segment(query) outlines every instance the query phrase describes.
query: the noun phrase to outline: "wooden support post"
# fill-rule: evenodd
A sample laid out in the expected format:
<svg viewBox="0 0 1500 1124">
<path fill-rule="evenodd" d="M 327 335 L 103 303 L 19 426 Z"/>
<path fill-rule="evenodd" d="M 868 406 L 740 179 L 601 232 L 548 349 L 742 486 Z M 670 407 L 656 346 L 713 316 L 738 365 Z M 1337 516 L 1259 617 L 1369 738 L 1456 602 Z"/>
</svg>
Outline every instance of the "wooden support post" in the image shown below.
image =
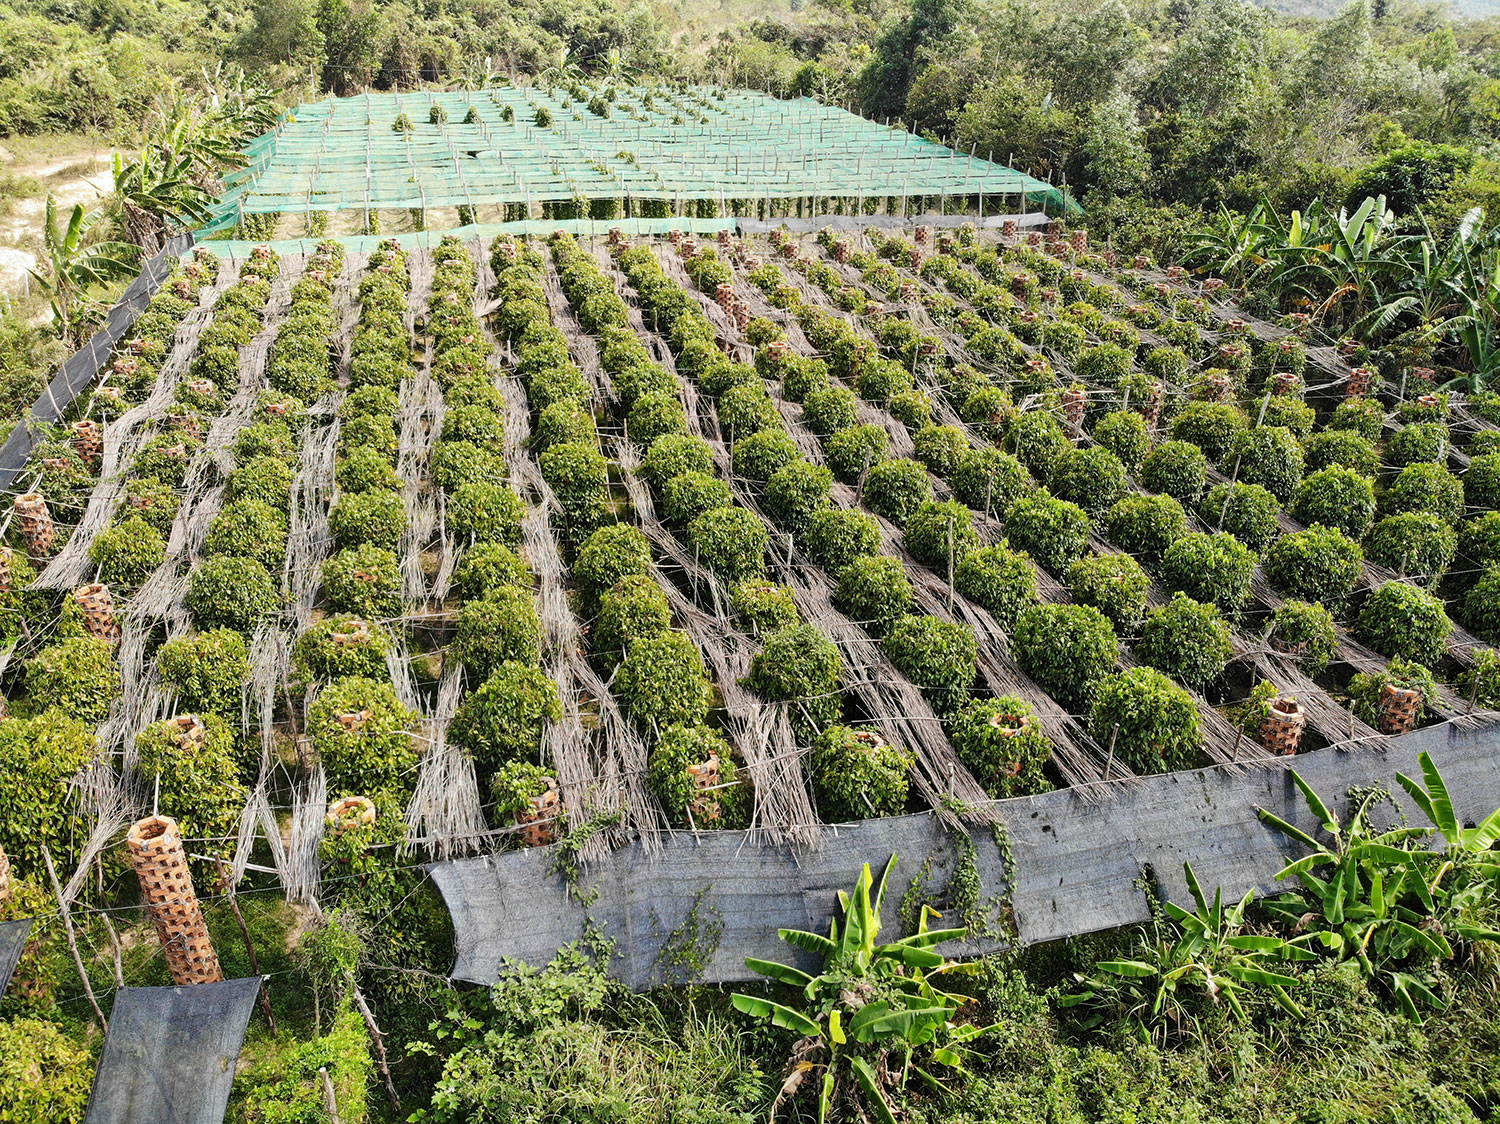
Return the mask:
<svg viewBox="0 0 1500 1124">
<path fill-rule="evenodd" d="M 85 969 L 78 947 L 71 914 L 61 888 L 49 850 L 43 845 L 42 853 L 48 874 L 65 927 L 66 936 L 70 951 L 87 998 L 101 1029 L 107 1034 L 108 1023 L 100 1007 Z"/>
<path fill-rule="evenodd" d="M 319 1077 L 325 1110 L 330 1124 L 340 1124 L 337 1101 L 334 1087 L 326 1067 L 319 1067 Z"/>
<path fill-rule="evenodd" d="M 233 879 L 222 859 L 218 864 L 225 887 L 227 900 L 241 932 L 252 971 L 261 979 L 259 990 L 259 1001 L 270 1031 L 273 1037 L 279 1035 L 264 979 L 248 926 L 237 903 Z"/>
<path fill-rule="evenodd" d="M 401 1103 L 393 1083 L 389 1070 L 384 1038 L 362 993 L 351 975 L 350 981 L 353 997 L 371 1035 L 375 1047 L 378 1066 L 390 1101 L 398 1111 L 401 1107 Z"/>
</svg>

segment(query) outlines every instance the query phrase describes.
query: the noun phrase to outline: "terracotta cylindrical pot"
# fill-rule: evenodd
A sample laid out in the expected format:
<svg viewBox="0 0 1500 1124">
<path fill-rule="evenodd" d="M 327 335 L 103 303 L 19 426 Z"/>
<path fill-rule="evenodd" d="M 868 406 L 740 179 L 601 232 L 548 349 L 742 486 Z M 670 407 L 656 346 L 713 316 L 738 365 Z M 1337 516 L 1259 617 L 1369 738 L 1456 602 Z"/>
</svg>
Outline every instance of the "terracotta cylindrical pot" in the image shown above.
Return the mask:
<svg viewBox="0 0 1500 1124">
<path fill-rule="evenodd" d="M 168 816 L 151 816 L 134 823 L 125 840 L 142 888 L 143 897 L 156 928 L 173 981 L 178 986 L 221 981 L 223 977 L 194 889 L 178 825 Z"/>
</svg>

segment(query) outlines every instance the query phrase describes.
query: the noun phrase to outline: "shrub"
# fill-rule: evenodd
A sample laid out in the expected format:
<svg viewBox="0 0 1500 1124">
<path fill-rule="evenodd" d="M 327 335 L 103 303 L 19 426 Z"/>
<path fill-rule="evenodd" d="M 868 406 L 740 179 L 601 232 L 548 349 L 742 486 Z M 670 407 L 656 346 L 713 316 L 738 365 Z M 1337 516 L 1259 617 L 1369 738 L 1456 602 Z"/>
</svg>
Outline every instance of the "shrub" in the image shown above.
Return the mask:
<svg viewBox="0 0 1500 1124">
<path fill-rule="evenodd" d="M 335 478 L 340 491 L 347 494 L 383 490 L 391 492 L 399 491 L 401 484 L 391 463 L 383 453 L 373 448 L 360 447 L 348 450 L 336 467 Z M 282 496 L 279 506 L 286 507 L 286 497 Z M 260 458 L 271 463 L 280 463 L 268 458 Z"/>
<path fill-rule="evenodd" d="M 441 438 L 446 441 L 462 441 L 476 444 L 501 443 L 504 437 L 504 426 L 501 417 L 493 410 L 482 404 L 450 405 L 444 412 Z"/>
<path fill-rule="evenodd" d="M 1309 473 L 1335 466 L 1341 466 L 1368 477 L 1374 477 L 1380 469 L 1380 456 L 1373 443 L 1359 434 L 1348 430 L 1329 429 L 1310 436 L 1303 442 L 1305 465 Z"/>
<path fill-rule="evenodd" d="M 294 476 L 292 468 L 282 459 L 270 455 L 248 459 L 230 473 L 226 481 L 225 496 L 231 502 L 243 499 L 256 499 L 282 511 L 288 506 Z M 387 462 L 373 453 L 387 472 L 391 471 Z M 347 487 L 341 479 L 338 486 L 345 490 L 356 490 Z M 363 454 L 372 451 L 358 450 Z M 164 532 L 165 528 L 157 527 Z"/>
<path fill-rule="evenodd" d="M 1181 593 L 1175 593 L 1169 603 L 1148 614 L 1135 654 L 1142 662 L 1164 672 L 1188 686 L 1200 690 L 1222 673 L 1233 653 L 1231 630 L 1214 605 L 1200 603 Z"/>
<path fill-rule="evenodd" d="M 1473 652 L 1473 666 L 1458 678 L 1455 685 L 1461 694 L 1474 700 L 1475 704 L 1486 709 L 1500 709 L 1500 654 L 1492 649 L 1483 649 Z"/>
<path fill-rule="evenodd" d="M 958 593 L 985 608 L 1005 630 L 1010 631 L 1021 611 L 1038 602 L 1037 579 L 1032 564 L 1026 556 L 1000 544 L 974 550 L 964 557 L 955 574 L 954 587 Z"/>
<path fill-rule="evenodd" d="M 738 583 L 731 589 L 731 607 L 744 626 L 755 636 L 764 636 L 799 623 L 801 619 L 791 587 L 763 581 L 751 580 Z"/>
<path fill-rule="evenodd" d="M 1420 463 L 1442 464 L 1452 443 L 1446 425 L 1434 422 L 1408 424 L 1390 435 L 1385 446 L 1386 462 L 1398 468 Z"/>
<path fill-rule="evenodd" d="M 228 628 L 248 635 L 253 632 L 262 620 L 281 609 L 281 596 L 265 566 L 251 558 L 218 556 L 207 559 L 191 570 L 185 597 L 186 606 L 197 628 L 202 631 L 220 628 Z"/>
<path fill-rule="evenodd" d="M 639 638 L 661 635 L 669 630 L 671 625 L 671 610 L 664 591 L 653 577 L 647 574 L 631 574 L 624 577 L 600 597 L 600 608 L 591 630 L 591 650 L 611 670 L 622 661 L 630 643 Z"/>
<path fill-rule="evenodd" d="M 662 435 L 652 443 L 641 464 L 640 472 L 653 486 L 660 487 L 677 476 L 690 472 L 712 475 L 715 467 L 712 449 L 703 438 L 679 433 Z"/>
<path fill-rule="evenodd" d="M 486 678 L 503 662 L 536 663 L 540 658 L 541 626 L 530 590 L 515 586 L 502 586 L 488 591 L 484 598 L 467 601 L 459 610 L 456 621 L 454 647 L 460 662 L 480 680 Z"/>
<path fill-rule="evenodd" d="M 556 686 L 547 673 L 537 666 L 504 662 L 460 705 L 449 727 L 449 738 L 469 751 L 483 769 L 493 770 L 510 761 L 536 760 L 540 752 L 542 735 L 548 723 L 560 720 L 561 708 Z"/>
<path fill-rule="evenodd" d="M 650 544 L 643 532 L 629 524 L 617 523 L 600 528 L 585 541 L 574 562 L 571 572 L 591 613 L 599 597 L 623 578 L 630 575 L 653 573 L 654 565 Z"/>
<path fill-rule="evenodd" d="M 939 714 L 952 714 L 967 699 L 977 673 L 977 643 L 973 629 L 967 625 L 918 614 L 911 614 L 894 623 L 887 632 L 882 647 L 895 666 L 915 685 L 921 688 Z"/>
<path fill-rule="evenodd" d="M 1328 430 L 1348 431 L 1353 432 L 1370 442 L 1377 442 L 1380 438 L 1384 427 L 1385 413 L 1379 402 L 1368 398 L 1347 399 L 1337 405 L 1328 425 Z"/>
<path fill-rule="evenodd" d="M 736 442 L 733 449 L 733 468 L 736 474 L 759 483 L 764 483 L 779 469 L 799 459 L 800 454 L 794 441 L 782 429 L 760 431 Z"/>
<path fill-rule="evenodd" d="M 1053 460 L 1048 488 L 1059 500 L 1076 504 L 1092 514 L 1100 513 L 1119 499 L 1127 489 L 1125 469 L 1119 458 L 1105 448 L 1094 446 L 1063 451 Z"/>
<path fill-rule="evenodd" d="M 240 781 L 234 754 L 234 734 L 224 719 L 216 715 L 201 716 L 205 734 L 201 744 L 187 738 L 173 718 L 150 725 L 136 736 L 137 775 L 150 778 L 154 802 L 160 813 L 176 820 L 183 839 L 193 839 L 192 851 L 227 859 L 238 830 L 239 818 L 248 794 Z"/>
<path fill-rule="evenodd" d="M 1465 494 L 1463 482 L 1442 466 L 1438 464 L 1420 463 L 1410 465 L 1401 471 L 1382 498 L 1382 508 L 1387 514 L 1418 513 L 1427 512 L 1438 516 L 1452 525 L 1464 516 Z"/>
<path fill-rule="evenodd" d="M 1097 608 L 1108 618 L 1118 631 L 1130 631 L 1142 619 L 1151 578 L 1129 554 L 1112 553 L 1103 555 L 1091 554 L 1074 563 L 1067 573 L 1069 592 L 1075 602 Z"/>
<path fill-rule="evenodd" d="M 324 683 L 337 679 L 353 677 L 379 680 L 390 678 L 386 658 L 391 645 L 390 634 L 385 628 L 349 614 L 335 614 L 314 623 L 297 639 L 293 654 L 298 677 L 306 683 Z"/>
<path fill-rule="evenodd" d="M 1180 503 L 1169 496 L 1156 495 L 1150 496 L 1130 495 L 1116 502 L 1105 514 L 1103 520 L 1106 535 L 1113 544 L 1151 564 L 1159 560 L 1170 545 L 1187 532 L 1187 517 Z"/>
<path fill-rule="evenodd" d="M 907 523 L 904 535 L 905 545 L 914 557 L 940 573 L 948 573 L 970 552 L 982 544 L 973 524 L 973 517 L 968 508 L 954 501 L 926 501 L 914 512 Z"/>
<path fill-rule="evenodd" d="M 597 443 L 597 431 L 593 414 L 586 408 L 575 401 L 563 401 L 550 404 L 539 412 L 531 439 L 532 446 L 539 451 L 557 444 L 576 442 L 591 445 Z"/>
<path fill-rule="evenodd" d="M 1272 646 L 1297 660 L 1309 675 L 1320 675 L 1337 651 L 1338 641 L 1334 619 L 1328 609 L 1321 605 L 1299 600 L 1287 600 L 1273 612 L 1267 636 Z"/>
<path fill-rule="evenodd" d="M 144 582 L 165 560 L 166 543 L 159 531 L 140 516 L 132 514 L 122 521 L 100 532 L 89 547 L 89 557 L 99 569 L 99 579 L 112 585 L 137 586 Z"/>
<path fill-rule="evenodd" d="M 687 472 L 669 480 L 663 491 L 663 511 L 668 520 L 679 525 L 689 524 L 699 516 L 713 510 L 733 507 L 733 498 L 728 484 L 712 475 L 698 472 Z"/>
<path fill-rule="evenodd" d="M 364 543 L 393 550 L 399 543 L 407 524 L 407 516 L 401 495 L 395 492 L 377 491 L 344 495 L 334 504 L 329 513 L 329 522 L 334 542 L 340 548 Z"/>
<path fill-rule="evenodd" d="M 1229 533 L 1192 533 L 1179 539 L 1163 555 L 1161 574 L 1163 582 L 1169 589 L 1183 592 L 1198 601 L 1212 603 L 1225 613 L 1232 615 L 1239 611 L 1248 597 L 1257 559 L 1255 554 Z"/>
<path fill-rule="evenodd" d="M 830 508 L 815 513 L 809 520 L 807 528 L 800 538 L 800 544 L 814 562 L 836 577 L 845 566 L 862 556 L 879 554 L 881 546 L 880 526 L 872 515 L 855 510 Z"/>
<path fill-rule="evenodd" d="M 1265 571 L 1274 586 L 1291 597 L 1318 602 L 1335 608 L 1352 591 L 1362 572 L 1363 555 L 1358 545 L 1341 532 L 1320 526 L 1283 536 L 1272 545 L 1265 557 Z"/>
<path fill-rule="evenodd" d="M 1458 535 L 1447 523 L 1436 515 L 1425 513 L 1405 513 L 1386 517 L 1376 523 L 1365 545 L 1366 553 L 1370 560 L 1430 585 L 1434 584 L 1452 562 L 1458 546 Z"/>
<path fill-rule="evenodd" d="M 727 581 L 735 581 L 758 575 L 764 571 L 764 557 L 769 538 L 765 525 L 755 513 L 740 507 L 721 507 L 702 513 L 689 524 L 687 534 L 699 561 L 714 573 Z"/>
<path fill-rule="evenodd" d="M 0 844 L 19 874 L 42 871 L 41 847 L 46 846 L 59 862 L 65 862 L 80 849 L 72 782 L 76 774 L 99 758 L 100 748 L 85 714 L 99 711 L 95 681 L 61 675 L 60 667 L 55 689 L 50 683 L 48 689 L 64 699 L 64 708 L 82 699 L 85 713 L 63 708 L 48 710 L 31 717 L 12 717 L 0 722 L 0 756 L 7 764 L 0 772 L 0 804 L 6 812 L 0 819 Z M 82 672 L 93 657 L 68 661 L 58 652 L 56 663 L 68 663 Z"/>
<path fill-rule="evenodd" d="M 627 430 L 631 440 L 642 447 L 647 447 L 658 438 L 665 435 L 685 433 L 687 428 L 685 407 L 675 392 L 660 391 L 641 395 L 629 410 L 627 421 Z"/>
<path fill-rule="evenodd" d="M 1018 663 L 1027 675 L 1073 713 L 1086 710 L 1094 697 L 1099 681 L 1113 669 L 1119 653 L 1118 640 L 1109 620 L 1097 609 L 1090 606 L 1044 603 L 1027 608 L 1018 617 L 1012 638 Z"/>
<path fill-rule="evenodd" d="M 721 428 L 732 438 L 735 434 L 746 435 L 765 429 L 782 428 L 781 417 L 762 382 L 732 386 L 722 394 L 718 402 L 717 410 Z"/>
<path fill-rule="evenodd" d="M 214 519 L 204 540 L 203 552 L 209 556 L 222 555 L 255 559 L 271 573 L 280 572 L 286 555 L 288 520 L 286 513 L 259 500 L 242 499 L 225 506 Z"/>
<path fill-rule="evenodd" d="M 1422 664 L 1393 658 L 1386 670 L 1355 674 L 1350 681 L 1349 691 L 1356 717 L 1368 724 L 1378 728 L 1380 723 L 1382 696 L 1387 685 L 1418 691 L 1422 698 L 1418 719 L 1425 716 L 1436 706 L 1438 699 L 1438 687 L 1430 670 Z"/>
<path fill-rule="evenodd" d="M 648 776 L 649 786 L 667 814 L 669 821 L 676 826 L 732 828 L 741 826 L 748 818 L 750 789 L 747 781 L 743 781 L 729 745 L 719 733 L 706 726 L 673 725 L 666 728 L 650 754 Z M 708 817 L 689 812 L 699 794 L 696 777 L 687 771 L 690 766 L 704 764 L 711 756 L 717 757 L 719 765 L 719 784 L 736 787 L 719 788 L 705 797 L 715 807 Z"/>
<path fill-rule="evenodd" d="M 521 537 L 521 522 L 525 514 L 525 505 L 519 496 L 506 485 L 488 482 L 472 482 L 459 485 L 448 499 L 443 511 L 446 529 L 462 542 L 497 543 L 513 546 L 519 544 Z"/>
<path fill-rule="evenodd" d="M 61 1121 L 82 1119 L 89 1097 L 93 1069 L 88 1048 L 75 1043 L 58 1024 L 44 1019 L 18 1016 L 0 1023 L 0 1106 L 0 1119 L 20 1121 Z"/>
<path fill-rule="evenodd" d="M 951 743 L 964 765 L 992 798 L 1000 799 L 1037 793 L 1050 788 L 1042 770 L 1051 755 L 1053 746 L 1027 702 L 1012 696 L 1000 696 L 995 698 L 974 700 L 965 705 L 952 722 Z"/>
<path fill-rule="evenodd" d="M 1237 439 L 1247 430 L 1247 421 L 1240 407 L 1230 404 L 1198 401 L 1188 403 L 1172 422 L 1170 432 L 1173 439 L 1194 444 L 1213 463 L 1224 464 Z"/>
<path fill-rule="evenodd" d="M 1187 371 L 1188 358 L 1184 352 L 1174 347 L 1158 347 L 1149 351 L 1142 360 L 1142 369 L 1152 378 L 1168 384 L 1179 384 L 1184 381 Z"/>
<path fill-rule="evenodd" d="M 1303 476 L 1303 458 L 1301 446 L 1289 428 L 1272 426 L 1261 426 L 1242 433 L 1236 438 L 1231 449 L 1231 458 L 1238 466 L 1237 479 L 1242 482 L 1264 486 L 1279 502 L 1286 502 Z"/>
<path fill-rule="evenodd" d="M 608 507 L 610 497 L 608 463 L 593 444 L 570 442 L 551 446 L 537 458 L 541 474 L 558 498 L 576 541 L 598 525 Z"/>
<path fill-rule="evenodd" d="M 1238 482 L 1230 484 L 1218 484 L 1211 489 L 1201 508 L 1201 515 L 1206 524 L 1229 533 L 1256 552 L 1263 552 L 1280 534 L 1278 518 L 1282 507 L 1269 491 L 1260 485 Z"/>
<path fill-rule="evenodd" d="M 1291 395 L 1273 395 L 1262 398 L 1263 414 L 1258 404 L 1254 409 L 1261 426 L 1286 428 L 1300 440 L 1308 436 L 1316 420 L 1316 414 L 1313 408 L 1302 400 Z"/>
<path fill-rule="evenodd" d="M 481 482 L 501 483 L 507 479 L 508 467 L 502 454 L 498 449 L 468 441 L 444 440 L 437 441 L 432 452 L 430 467 L 433 482 L 445 492 L 452 492 L 464 483 Z"/>
<path fill-rule="evenodd" d="M 838 480 L 852 485 L 857 483 L 868 468 L 878 464 L 886 458 L 890 438 L 884 429 L 875 425 L 856 425 L 838 432 L 826 444 L 824 457 Z"/>
<path fill-rule="evenodd" d="M 844 822 L 872 817 L 899 815 L 904 809 L 908 791 L 907 771 L 914 766 L 914 755 L 890 743 L 873 731 L 832 725 L 820 735 L 813 747 L 809 767 L 818 801 L 820 818 L 827 822 Z"/>
<path fill-rule="evenodd" d="M 157 664 L 163 684 L 175 693 L 178 709 L 200 714 L 216 714 L 228 719 L 238 719 L 241 712 L 242 687 L 250 680 L 248 647 L 243 636 L 233 630 L 221 628 L 204 632 L 181 635 L 167 640 L 157 652 Z"/>
<path fill-rule="evenodd" d="M 1150 667 L 1137 667 L 1106 678 L 1098 687 L 1098 697 L 1091 709 L 1090 725 L 1095 738 L 1103 744 L 1113 744 L 1115 754 L 1138 774 L 1175 770 L 1191 766 L 1199 755 L 1200 741 L 1197 707 L 1192 697 L 1160 672 Z"/>
<path fill-rule="evenodd" d="M 1490 563 L 1485 569 L 1478 580 L 1466 595 L 1464 606 L 1464 618 L 1474 631 L 1491 642 L 1500 642 L 1500 565 Z"/>
<path fill-rule="evenodd" d="M 402 582 L 399 560 L 392 550 L 362 544 L 339 552 L 324 563 L 322 570 L 323 591 L 333 611 L 353 614 L 364 619 L 388 618 L 400 615 L 402 604 Z"/>
<path fill-rule="evenodd" d="M 817 434 L 827 437 L 858 424 L 858 400 L 852 391 L 842 386 L 831 386 L 827 388 L 808 392 L 803 399 L 803 421 Z"/>
<path fill-rule="evenodd" d="M 997 387 L 985 386 L 971 392 L 959 407 L 959 417 L 986 441 L 996 441 L 1002 437 L 1009 420 L 1014 413 L 1014 403 L 1008 394 Z"/>
<path fill-rule="evenodd" d="M 1500 561 L 1500 512 L 1486 512 L 1461 524 L 1459 528 L 1459 551 L 1465 557 L 1481 567 Z"/>
<path fill-rule="evenodd" d="M 1116 344 L 1106 343 L 1084 349 L 1074 363 L 1074 369 L 1079 379 L 1085 382 L 1114 387 L 1131 372 L 1132 358 L 1130 353 Z"/>
<path fill-rule="evenodd" d="M 1369 479 L 1348 468 L 1334 466 L 1312 473 L 1299 484 L 1293 498 L 1292 515 L 1304 524 L 1320 523 L 1340 530 L 1356 540 L 1367 534 L 1373 521 L 1375 506 L 1374 489 Z"/>
<path fill-rule="evenodd" d="M 816 512 L 829 506 L 833 476 L 830 469 L 799 459 L 776 470 L 767 483 L 764 497 L 766 509 L 778 526 L 793 532 L 800 532 Z"/>
<path fill-rule="evenodd" d="M 1026 552 L 1044 568 L 1054 575 L 1063 574 L 1087 550 L 1090 525 L 1087 513 L 1078 505 L 1055 498 L 1043 487 L 1035 493 L 1017 500 L 1006 512 L 1005 525 L 1008 539 L 1012 546 Z"/>
<path fill-rule="evenodd" d="M 762 650 L 753 659 L 744 683 L 768 700 L 793 703 L 791 714 L 799 739 L 811 740 L 815 733 L 837 719 L 841 710 L 840 690 L 842 673 L 842 660 L 836 647 L 818 630 L 807 623 L 779 630 L 765 638 Z"/>
<path fill-rule="evenodd" d="M 972 447 L 963 431 L 956 426 L 938 425 L 929 425 L 918 431 L 913 438 L 916 459 L 935 475 L 941 478 L 947 478 L 958 464 L 968 455 Z"/>
<path fill-rule="evenodd" d="M 490 781 L 490 789 L 493 799 L 492 813 L 496 824 L 514 823 L 517 814 L 532 807 L 533 802 L 545 796 L 554 786 L 555 780 L 545 767 L 526 761 L 506 761 L 496 769 Z M 555 814 L 554 831 L 560 835 L 567 814 L 559 809 Z M 507 841 L 514 844 L 518 841 L 513 838 Z"/>
<path fill-rule="evenodd" d="M 1041 410 L 1029 410 L 1021 413 L 1014 421 L 1006 437 L 1006 448 L 1039 480 L 1046 480 L 1056 457 L 1072 447 L 1058 419 L 1051 414 Z"/>
<path fill-rule="evenodd" d="M 1116 410 L 1103 417 L 1093 426 L 1092 435 L 1097 444 L 1112 453 L 1129 472 L 1133 473 L 1139 470 L 1151 447 L 1151 439 L 1147 423 L 1140 414 L 1132 410 Z"/>
<path fill-rule="evenodd" d="M 883 461 L 870 469 L 866 477 L 863 496 L 865 504 L 873 511 L 899 525 L 904 525 L 933 494 L 926 470 L 916 461 L 903 458 Z"/>
<path fill-rule="evenodd" d="M 1142 484 L 1151 491 L 1168 495 L 1186 505 L 1196 504 L 1201 496 L 1207 479 L 1209 465 L 1204 453 L 1187 441 L 1173 440 L 1161 444 L 1146 457 L 1140 475 Z"/>
<path fill-rule="evenodd" d="M 332 681 L 322 689 L 307 711 L 307 733 L 327 774 L 330 791 L 398 795 L 411 792 L 418 755 L 411 733 L 419 716 L 402 703 L 390 682 L 370 678 L 350 677 Z"/>
<path fill-rule="evenodd" d="M 26 663 L 26 688 L 36 711 L 55 709 L 61 713 L 95 726 L 106 717 L 111 703 L 121 690 L 122 676 L 109 641 L 91 636 L 76 636 L 61 640 L 42 649 Z"/>
<path fill-rule="evenodd" d="M 1384 656 L 1426 664 L 1435 663 L 1444 652 L 1453 628 L 1441 601 L 1426 591 L 1399 581 L 1391 581 L 1382 585 L 1368 597 L 1358 619 L 1358 631 L 1362 640 Z"/>
<path fill-rule="evenodd" d="M 899 559 L 890 556 L 870 555 L 854 560 L 840 571 L 834 602 L 841 612 L 878 635 L 883 634 L 894 622 L 910 612 L 915 600 L 915 593 Z"/>
<path fill-rule="evenodd" d="M 1500 507 L 1500 453 L 1489 453 L 1473 457 L 1462 481 L 1467 502 L 1470 506 L 1492 510 Z"/>
<path fill-rule="evenodd" d="M 142 518 L 163 536 L 167 536 L 180 506 L 180 501 L 173 487 L 154 477 L 131 479 L 124 484 L 124 504 L 121 510 Z"/>
<path fill-rule="evenodd" d="M 954 465 L 949 480 L 956 496 L 969 507 L 991 514 L 1004 511 L 1017 499 L 1030 492 L 1034 485 L 1030 475 L 1015 457 L 994 448 L 967 450 Z"/>
<path fill-rule="evenodd" d="M 630 715 L 643 730 L 661 730 L 675 724 L 690 726 L 701 724 L 706 717 L 713 694 L 699 651 L 684 633 L 668 631 L 657 635 L 638 638 L 631 642 L 614 681 L 615 692 Z"/>
</svg>

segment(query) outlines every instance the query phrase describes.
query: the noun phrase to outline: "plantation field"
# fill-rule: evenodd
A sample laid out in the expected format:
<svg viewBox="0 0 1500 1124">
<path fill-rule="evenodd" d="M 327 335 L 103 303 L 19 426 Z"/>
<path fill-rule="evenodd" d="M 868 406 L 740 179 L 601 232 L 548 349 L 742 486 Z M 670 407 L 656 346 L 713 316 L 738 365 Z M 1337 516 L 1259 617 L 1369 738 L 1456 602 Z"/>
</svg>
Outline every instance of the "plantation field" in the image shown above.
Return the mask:
<svg viewBox="0 0 1500 1124">
<path fill-rule="evenodd" d="M 314 257 L 218 262 L 202 251 L 158 300 L 82 411 L 103 433 L 40 449 L 36 487 L 52 518 L 53 542 L 27 562 L 23 512 L 11 516 L 12 711 L 21 722 L 54 706 L 99 729 L 99 757 L 137 785 L 159 770 L 158 808 L 213 835 L 231 835 L 241 806 L 323 776 L 328 799 L 369 797 L 380 810 L 376 834 L 463 848 L 517 843 L 516 815 L 555 790 L 563 824 L 606 824 L 590 854 L 627 831 L 752 824 L 773 839 L 812 839 L 818 825 L 925 806 L 977 809 L 988 799 L 1214 762 L 1247 763 L 1284 749 L 1268 706 L 1293 697 L 1305 722 L 1300 747 L 1370 743 L 1399 726 L 1382 691 L 1415 689 L 1417 721 L 1479 722 L 1495 699 L 1494 657 L 1473 633 L 1492 634 L 1500 468 L 1493 403 L 1388 386 L 1293 317 L 1279 327 L 1244 317 L 1206 284 L 1066 248 L 925 231 L 768 240 L 514 243 L 353 255 L 330 243 Z M 139 756 L 178 712 L 199 714 L 221 754 L 219 785 L 174 784 L 171 752 L 143 774 Z M 550 812 L 529 838 L 556 833 Z"/>
<path fill-rule="evenodd" d="M 1215 279 L 1089 250 L 1086 235 L 977 231 L 967 227 L 755 235 L 457 240 L 405 251 L 394 239 L 368 255 L 328 240 L 309 253 L 218 259 L 204 246 L 183 262 L 28 468 L 7 526 L 5 774 L 0 838 L 14 885 L 0 918 L 48 917 L 46 864 L 99 877 L 96 898 L 134 909 L 134 880 L 111 841 L 150 812 L 175 818 L 228 975 L 295 972 L 312 982 L 313 1012 L 282 983 L 269 1002 L 332 1067 L 344 1103 L 385 1064 L 385 1042 L 348 1002 L 357 967 L 397 1045 L 397 1083 L 433 1091 L 417 1039 L 441 1013 L 426 982 L 450 966 L 452 937 L 423 860 L 551 844 L 568 885 L 632 836 L 751 827 L 756 844 L 814 846 L 827 825 L 924 809 L 984 826 L 993 800 L 1076 786 L 1101 810 L 1137 776 L 1213 764 L 1236 770 L 1328 745 L 1362 754 L 1412 726 L 1488 724 L 1500 699 L 1492 639 L 1500 629 L 1500 398 L 1432 392 L 1420 368 L 1384 380 L 1355 341 L 1325 339 L 1298 313 L 1271 323 L 1246 314 Z M 62 945 L 54 939 L 23 955 L 17 989 L 33 1004 L 70 990 Z M 252 1045 L 235 1104 L 262 1103 L 280 1058 L 271 1036 Z M 159 949 L 128 934 L 117 981 L 168 982 Z M 267 964 L 252 968 L 223 908 L 237 884 Z M 111 971 L 102 913 L 81 906 L 95 983 Z M 1389 986 L 1404 1004 L 1443 1001 L 1399 973 Z M 318 1098 L 315 1065 L 296 1087 Z"/>
</svg>

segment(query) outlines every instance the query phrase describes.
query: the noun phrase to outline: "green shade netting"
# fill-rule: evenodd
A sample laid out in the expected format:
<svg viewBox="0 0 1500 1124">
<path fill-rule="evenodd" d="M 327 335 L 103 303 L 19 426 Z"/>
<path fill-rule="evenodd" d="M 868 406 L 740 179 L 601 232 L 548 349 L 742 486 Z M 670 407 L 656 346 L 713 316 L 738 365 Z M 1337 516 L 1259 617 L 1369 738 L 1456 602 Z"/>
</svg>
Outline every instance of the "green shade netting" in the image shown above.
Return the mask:
<svg viewBox="0 0 1500 1124">
<path fill-rule="evenodd" d="M 300 105 L 277 128 L 246 146 L 247 168 L 235 175 L 204 234 L 226 229 L 242 214 L 430 208 L 627 197 L 638 200 L 759 199 L 816 196 L 1018 196 L 1060 209 L 1071 206 L 1064 193 L 1033 177 L 809 99 L 781 100 L 753 91 L 618 89 L 607 118 L 596 115 L 562 89 L 506 88 L 478 91 L 364 95 Z M 394 131 L 393 124 L 403 112 L 413 122 L 410 131 Z M 551 127 L 534 124 L 538 107 L 551 113 Z M 447 111 L 447 122 L 429 122 L 434 105 Z M 472 106 L 479 120 L 463 123 Z"/>
</svg>

